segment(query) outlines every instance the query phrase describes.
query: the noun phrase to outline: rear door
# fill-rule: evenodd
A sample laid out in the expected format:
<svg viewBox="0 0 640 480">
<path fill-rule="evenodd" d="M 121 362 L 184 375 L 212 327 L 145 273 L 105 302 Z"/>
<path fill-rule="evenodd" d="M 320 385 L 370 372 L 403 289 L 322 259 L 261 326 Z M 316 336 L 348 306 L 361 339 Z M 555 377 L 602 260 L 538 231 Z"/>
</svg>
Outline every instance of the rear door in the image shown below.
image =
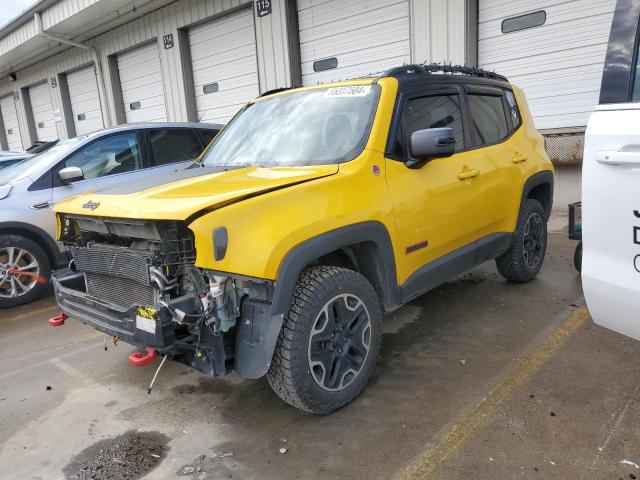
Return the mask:
<svg viewBox="0 0 640 480">
<path fill-rule="evenodd" d="M 598 324 L 640 340 L 640 86 L 640 79 L 638 74 L 636 33 L 640 11 L 640 3 L 630 0 L 619 0 L 614 17 L 600 95 L 600 104 L 590 118 L 586 134 L 583 170 L 582 226 L 583 242 L 582 278 L 585 297 L 593 319 Z"/>
<path fill-rule="evenodd" d="M 149 131 L 149 142 L 151 158 L 154 173 L 161 171 L 171 171 L 189 166 L 199 156 L 203 149 L 203 143 L 200 138 L 193 129 L 181 128 L 165 128 Z"/>
</svg>

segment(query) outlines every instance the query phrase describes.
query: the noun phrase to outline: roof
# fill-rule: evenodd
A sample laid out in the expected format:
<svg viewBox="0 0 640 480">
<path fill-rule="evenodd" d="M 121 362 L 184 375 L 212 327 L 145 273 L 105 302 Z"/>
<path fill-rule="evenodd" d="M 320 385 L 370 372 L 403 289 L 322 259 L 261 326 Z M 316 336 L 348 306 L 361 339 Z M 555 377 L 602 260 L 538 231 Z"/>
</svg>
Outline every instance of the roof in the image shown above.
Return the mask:
<svg viewBox="0 0 640 480">
<path fill-rule="evenodd" d="M 177 128 L 210 129 L 221 130 L 224 125 L 221 124 L 186 122 L 142 122 L 140 123 L 132 123 L 108 128 L 97 131 L 87 135 L 87 137 L 92 137 L 102 136 L 106 134 L 121 131 L 127 131 L 145 129 L 170 128 Z"/>
</svg>

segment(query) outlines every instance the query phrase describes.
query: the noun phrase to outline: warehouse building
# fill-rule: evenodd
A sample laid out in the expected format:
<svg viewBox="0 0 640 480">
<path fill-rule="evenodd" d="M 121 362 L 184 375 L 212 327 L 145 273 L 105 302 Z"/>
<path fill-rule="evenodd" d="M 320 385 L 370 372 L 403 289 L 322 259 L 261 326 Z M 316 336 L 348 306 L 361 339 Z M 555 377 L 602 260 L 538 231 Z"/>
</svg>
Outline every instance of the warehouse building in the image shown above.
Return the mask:
<svg viewBox="0 0 640 480">
<path fill-rule="evenodd" d="M 545 134 L 549 152 L 568 182 L 578 181 L 584 129 L 597 98 L 615 0 L 141 0 L 41 0 L 0 30 L 0 148 L 20 151 L 36 142 L 79 135 L 122 123 L 148 121 L 226 121 L 248 100 L 271 89 L 317 83 L 369 74 L 405 63 L 438 62 L 463 63 L 497 71 L 524 89 L 538 128 Z"/>
</svg>

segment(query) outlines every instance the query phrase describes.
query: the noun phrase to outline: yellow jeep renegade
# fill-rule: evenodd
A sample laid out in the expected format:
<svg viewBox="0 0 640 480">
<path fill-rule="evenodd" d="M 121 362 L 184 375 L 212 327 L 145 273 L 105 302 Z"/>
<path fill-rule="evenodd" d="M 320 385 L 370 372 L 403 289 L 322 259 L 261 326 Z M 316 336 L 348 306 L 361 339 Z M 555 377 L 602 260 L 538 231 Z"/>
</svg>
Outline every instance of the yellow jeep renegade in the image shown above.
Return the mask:
<svg viewBox="0 0 640 480">
<path fill-rule="evenodd" d="M 315 413 L 328 413 L 352 400 L 363 390 L 380 354 L 382 313 L 388 312 L 486 260 L 496 259 L 498 270 L 508 281 L 525 282 L 534 278 L 542 265 L 546 246 L 546 225 L 552 204 L 553 171 L 521 91 L 500 75 L 476 69 L 433 65 L 414 65 L 395 68 L 375 77 L 274 92 L 250 102 L 226 126 L 192 167 L 166 176 L 151 176 L 141 182 L 70 198 L 56 206 L 60 240 L 66 243 L 72 260 L 69 269 L 54 274 L 56 298 L 63 313 L 50 323 L 62 324 L 67 315 L 148 351 L 130 356 L 130 364 L 145 364 L 159 354 L 211 375 L 233 372 L 250 379 L 265 375 L 275 392 L 290 405 Z"/>
</svg>

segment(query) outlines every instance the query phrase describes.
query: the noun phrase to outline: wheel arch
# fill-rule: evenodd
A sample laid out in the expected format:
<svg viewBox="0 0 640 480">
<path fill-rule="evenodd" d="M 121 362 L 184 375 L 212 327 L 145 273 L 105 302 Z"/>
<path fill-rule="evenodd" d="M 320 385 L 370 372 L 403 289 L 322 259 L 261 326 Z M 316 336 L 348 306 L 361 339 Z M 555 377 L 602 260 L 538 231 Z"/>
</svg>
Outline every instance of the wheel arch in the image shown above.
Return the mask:
<svg viewBox="0 0 640 480">
<path fill-rule="evenodd" d="M 268 321 L 260 342 L 254 345 L 244 342 L 236 343 L 236 372 L 241 376 L 247 378 L 258 378 L 265 375 L 270 366 L 284 317 L 291 307 L 295 288 L 301 273 L 306 267 L 322 260 L 341 266 L 354 267 L 373 284 L 380 298 L 383 308 L 391 309 L 399 305 L 399 290 L 397 285 L 395 259 L 389 234 L 385 226 L 379 222 L 372 221 L 355 224 L 333 230 L 302 242 L 287 253 L 279 267 Z M 363 261 L 364 257 L 374 254 L 372 261 Z"/>
<path fill-rule="evenodd" d="M 281 263 L 278 272 L 271 311 L 272 315 L 285 314 L 290 308 L 294 290 L 300 274 L 306 267 L 315 263 L 326 265 L 341 266 L 356 270 L 368 279 L 376 290 L 385 309 L 396 307 L 398 302 L 395 259 L 389 233 L 383 224 L 373 221 L 354 224 L 336 229 L 307 240 L 294 248 L 287 254 Z"/>
<path fill-rule="evenodd" d="M 61 266 L 64 262 L 64 257 L 53 238 L 42 229 L 34 225 L 21 222 L 0 222 L 0 235 L 18 235 L 30 239 L 39 245 L 47 255 L 52 267 Z"/>
<path fill-rule="evenodd" d="M 524 184 L 523 192 L 521 200 L 520 209 L 521 211 L 523 202 L 527 199 L 535 199 L 541 203 L 547 215 L 547 220 L 550 218 L 553 202 L 554 181 L 553 172 L 549 170 L 545 170 L 537 173 L 529 177 Z"/>
</svg>

